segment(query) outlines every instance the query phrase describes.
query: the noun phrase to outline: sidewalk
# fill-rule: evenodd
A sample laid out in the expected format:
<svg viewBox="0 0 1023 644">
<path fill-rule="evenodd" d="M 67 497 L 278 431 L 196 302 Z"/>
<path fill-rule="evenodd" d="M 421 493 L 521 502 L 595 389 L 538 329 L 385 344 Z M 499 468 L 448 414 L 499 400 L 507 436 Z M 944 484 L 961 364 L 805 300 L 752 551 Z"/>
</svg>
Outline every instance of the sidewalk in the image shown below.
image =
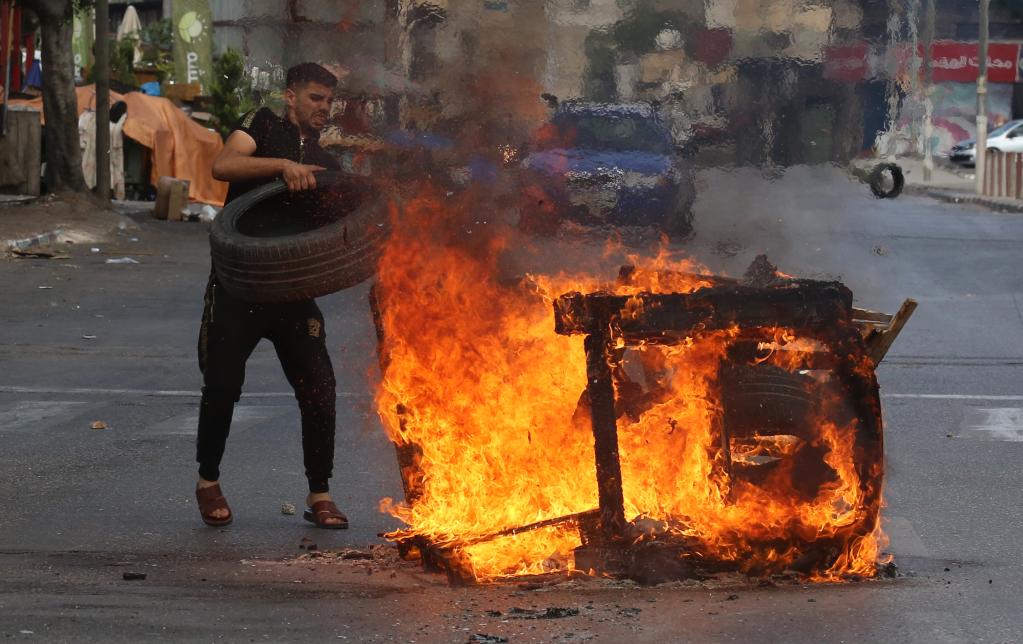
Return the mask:
<svg viewBox="0 0 1023 644">
<path fill-rule="evenodd" d="M 6 196 L 0 202 L 0 253 L 11 251 L 25 251 L 41 247 L 64 243 L 88 244 L 101 242 L 114 232 L 133 229 L 138 226 L 126 215 L 152 210 L 153 204 L 149 202 L 114 201 L 109 209 L 101 208 L 88 197 L 60 199 L 49 196 L 34 198 L 19 198 Z"/>
<path fill-rule="evenodd" d="M 1023 212 L 1023 201 L 1012 198 L 982 196 L 975 193 L 975 176 L 972 168 L 964 168 L 953 166 L 942 160 L 936 159 L 930 182 L 923 182 L 923 160 L 914 158 L 900 158 L 895 161 L 903 169 L 906 191 L 926 195 L 939 200 L 951 203 L 965 203 L 977 205 L 999 212 L 1010 212 L 1019 213 Z"/>
</svg>

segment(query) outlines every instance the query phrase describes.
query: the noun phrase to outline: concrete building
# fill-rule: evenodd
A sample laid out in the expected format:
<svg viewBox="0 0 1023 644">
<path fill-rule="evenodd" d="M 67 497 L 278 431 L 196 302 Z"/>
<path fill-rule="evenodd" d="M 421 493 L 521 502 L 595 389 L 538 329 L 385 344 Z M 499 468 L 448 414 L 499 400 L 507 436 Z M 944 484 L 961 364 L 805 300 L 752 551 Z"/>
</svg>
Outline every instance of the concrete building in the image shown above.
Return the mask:
<svg viewBox="0 0 1023 644">
<path fill-rule="evenodd" d="M 936 138 L 926 143 L 921 139 L 923 112 L 915 52 L 922 28 L 921 1 L 891 0 L 376 0 L 211 0 L 217 53 L 230 46 L 242 51 L 262 87 L 280 87 L 286 67 L 302 60 L 333 62 L 361 69 L 386 69 L 415 85 L 415 93 L 404 103 L 405 120 L 427 129 L 471 115 L 506 121 L 507 128 L 525 129 L 546 116 L 538 94 L 606 101 L 658 101 L 681 138 L 698 126 L 742 132 L 737 158 L 742 162 L 783 164 L 846 159 L 874 146 L 893 153 L 920 152 L 925 144 L 940 148 L 971 133 L 975 110 L 971 83 L 941 81 L 932 91 L 935 117 L 940 121 Z M 937 0 L 936 40 L 972 43 L 978 31 L 976 3 Z M 997 81 L 991 85 L 990 109 L 994 122 L 1023 115 L 1023 83 Z M 1019 44 L 1023 39 L 1023 26 L 1017 14 L 994 7 L 991 16 L 991 41 Z M 134 3 L 145 20 L 161 8 L 168 16 L 173 0 Z M 404 25 L 401 15 L 429 15 Z M 125 4 L 113 0 L 112 17 Z M 650 22 L 660 15 L 663 25 Z"/>
<path fill-rule="evenodd" d="M 219 53 L 230 46 L 240 50 L 253 65 L 286 67 L 305 60 L 344 60 L 358 58 L 382 60 L 384 55 L 383 30 L 387 3 L 355 0 L 210 0 L 215 32 L 215 51 Z"/>
<path fill-rule="evenodd" d="M 587 55 L 586 42 L 592 33 L 606 30 L 625 16 L 628 6 L 618 0 L 548 0 L 546 4 L 546 19 L 547 27 L 545 37 L 546 59 L 542 81 L 545 91 L 562 98 L 581 97 L 585 92 L 585 79 L 590 62 Z"/>
</svg>

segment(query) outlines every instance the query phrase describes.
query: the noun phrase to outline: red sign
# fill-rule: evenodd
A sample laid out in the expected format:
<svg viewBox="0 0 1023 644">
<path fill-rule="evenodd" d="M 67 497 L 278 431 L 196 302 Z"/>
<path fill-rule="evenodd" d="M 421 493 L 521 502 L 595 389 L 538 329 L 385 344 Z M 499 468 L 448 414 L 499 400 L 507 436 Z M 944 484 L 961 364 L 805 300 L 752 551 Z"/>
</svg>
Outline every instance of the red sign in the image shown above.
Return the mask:
<svg viewBox="0 0 1023 644">
<path fill-rule="evenodd" d="M 979 72 L 978 43 L 934 42 L 933 47 L 932 60 L 934 82 L 975 82 Z M 998 43 L 990 43 L 988 49 L 988 81 L 995 83 L 1015 83 L 1017 75 L 1017 67 L 1020 46 L 1016 44 Z"/>
<path fill-rule="evenodd" d="M 825 51 L 823 76 L 827 79 L 850 82 L 859 82 L 868 76 L 868 47 L 866 43 L 850 45 L 829 47 Z"/>
</svg>

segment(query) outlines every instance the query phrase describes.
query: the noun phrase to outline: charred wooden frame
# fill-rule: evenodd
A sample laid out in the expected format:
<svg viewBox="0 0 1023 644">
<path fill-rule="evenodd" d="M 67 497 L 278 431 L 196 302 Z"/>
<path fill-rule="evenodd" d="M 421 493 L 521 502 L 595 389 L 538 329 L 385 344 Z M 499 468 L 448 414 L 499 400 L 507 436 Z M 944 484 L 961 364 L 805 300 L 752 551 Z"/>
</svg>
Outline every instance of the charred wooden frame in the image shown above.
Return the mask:
<svg viewBox="0 0 1023 644">
<path fill-rule="evenodd" d="M 824 360 L 845 391 L 858 420 L 855 449 L 864 502 L 858 520 L 846 531 L 845 540 L 869 534 L 876 522 L 881 490 L 883 444 L 878 387 L 861 328 L 854 321 L 851 291 L 839 282 L 775 279 L 767 286 L 752 286 L 714 277 L 711 286 L 683 294 L 642 293 L 626 296 L 603 293 L 568 293 L 554 301 L 555 331 L 563 335 L 584 334 L 587 365 L 587 389 L 591 410 L 600 515 L 595 525 L 581 525 L 584 545 L 576 551 L 576 567 L 605 574 L 636 577 L 645 560 L 679 566 L 679 554 L 663 547 L 637 549 L 627 535 L 618 444 L 612 370 L 622 342 L 627 347 L 648 344 L 673 344 L 709 331 L 739 327 L 746 339 L 769 338 L 769 328 L 786 327 L 801 337 L 817 340 L 828 349 Z M 815 561 L 839 554 L 843 539 L 813 543 L 820 556 Z M 619 281 L 627 281 L 631 272 L 624 268 Z M 722 430 L 722 442 L 727 453 L 728 435 Z"/>
<path fill-rule="evenodd" d="M 627 296 L 604 293 L 568 293 L 554 301 L 555 331 L 562 335 L 585 334 L 587 391 L 594 442 L 599 508 L 509 528 L 472 538 L 431 540 L 411 532 L 390 534 L 405 558 L 420 558 L 428 569 L 446 573 L 451 584 L 473 583 L 475 579 L 463 548 L 478 543 L 557 525 L 577 525 L 583 545 L 575 551 L 575 568 L 654 582 L 698 575 L 687 543 L 649 543 L 636 545 L 630 541 L 625 515 L 615 407 L 614 369 L 622 354 L 619 345 L 673 344 L 707 331 L 739 327 L 747 345 L 770 338 L 769 328 L 787 327 L 802 337 L 819 341 L 828 352 L 811 356 L 815 368 L 828 369 L 842 385 L 858 420 L 855 449 L 864 501 L 861 515 L 845 536 L 813 542 L 815 552 L 805 556 L 808 569 L 841 550 L 849 539 L 866 535 L 876 522 L 882 481 L 874 473 L 882 471 L 883 441 L 878 388 L 872 367 L 881 360 L 917 305 L 908 299 L 895 315 L 853 308 L 852 292 L 839 282 L 779 278 L 765 257 L 757 259 L 743 281 L 716 276 L 687 275 L 710 286 L 688 293 L 645 293 Z M 407 504 L 413 505 L 423 494 L 422 447 L 414 442 L 394 443 Z M 370 303 L 381 349 L 384 332 L 376 285 L 370 292 Z M 637 271 L 627 265 L 619 273 L 618 284 L 629 285 Z M 742 342 L 731 349 L 730 360 L 744 362 Z M 387 369 L 387 355 L 379 353 L 381 372 Z M 728 435 L 722 431 L 723 448 L 728 451 Z M 708 562 L 702 561 L 699 568 L 706 570 Z"/>
<path fill-rule="evenodd" d="M 689 294 L 664 294 L 644 293 L 628 296 L 597 293 L 585 295 L 574 293 L 564 294 L 554 302 L 555 332 L 565 335 L 582 334 L 593 335 L 613 331 L 628 342 L 655 342 L 662 339 L 670 344 L 697 331 L 723 329 L 737 325 L 745 327 L 768 327 L 781 326 L 804 330 L 813 333 L 832 328 L 838 323 L 849 321 L 852 308 L 852 292 L 840 283 L 803 280 L 793 280 L 782 286 L 768 289 L 741 285 L 729 285 L 704 288 Z"/>
</svg>

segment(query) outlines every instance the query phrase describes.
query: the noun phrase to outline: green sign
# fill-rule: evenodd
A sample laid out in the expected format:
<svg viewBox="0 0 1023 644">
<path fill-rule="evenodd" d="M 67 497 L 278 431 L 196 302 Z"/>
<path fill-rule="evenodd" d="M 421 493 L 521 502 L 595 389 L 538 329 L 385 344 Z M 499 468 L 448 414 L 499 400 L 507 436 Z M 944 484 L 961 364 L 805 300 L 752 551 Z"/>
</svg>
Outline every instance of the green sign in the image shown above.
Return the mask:
<svg viewBox="0 0 1023 644">
<path fill-rule="evenodd" d="M 84 75 L 83 69 L 92 67 L 94 56 L 93 48 L 94 38 L 94 30 L 93 9 L 87 9 L 75 13 L 73 20 L 73 32 L 72 47 L 76 72 Z"/>
<path fill-rule="evenodd" d="M 180 83 L 200 83 L 203 93 L 208 91 L 207 82 L 212 73 L 212 40 L 213 32 L 212 15 L 208 0 L 173 0 L 172 25 L 174 40 L 175 80 Z"/>
</svg>

